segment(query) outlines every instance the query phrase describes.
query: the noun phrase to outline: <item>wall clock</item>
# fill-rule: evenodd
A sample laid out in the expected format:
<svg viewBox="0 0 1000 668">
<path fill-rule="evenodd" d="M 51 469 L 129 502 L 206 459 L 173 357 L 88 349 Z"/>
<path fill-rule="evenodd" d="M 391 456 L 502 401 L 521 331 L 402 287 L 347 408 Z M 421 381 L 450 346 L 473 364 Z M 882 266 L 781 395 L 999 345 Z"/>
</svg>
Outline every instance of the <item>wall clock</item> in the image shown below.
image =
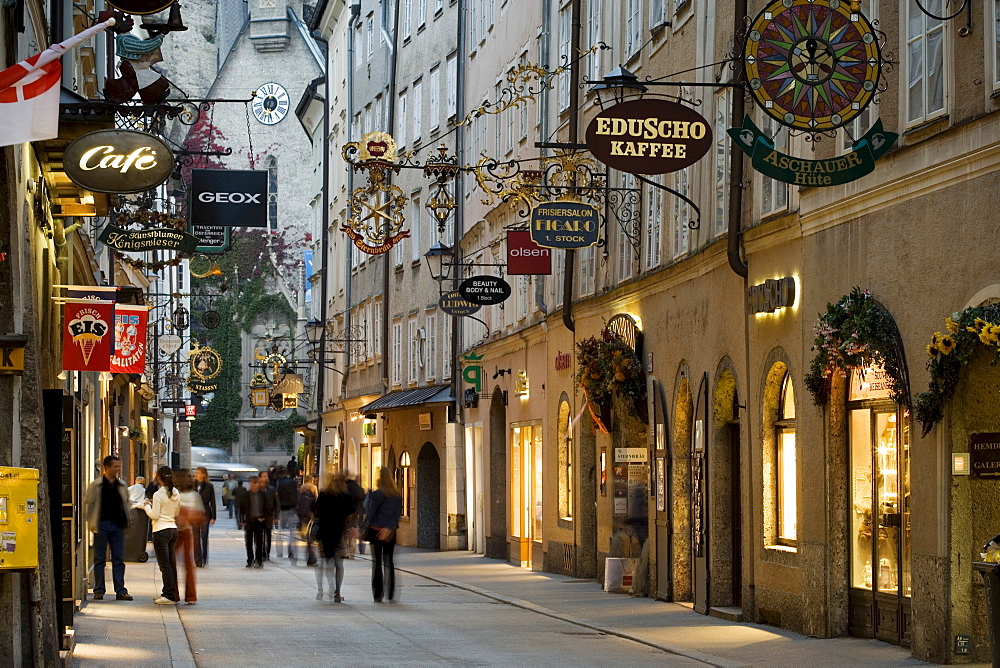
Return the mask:
<svg viewBox="0 0 1000 668">
<path fill-rule="evenodd" d="M 807 131 L 826 131 L 845 125 L 860 114 L 876 95 L 881 69 L 880 49 L 875 31 L 863 13 L 851 10 L 851 3 L 846 0 L 774 0 L 752 21 L 744 50 L 746 79 L 754 99 L 767 115 L 786 125 Z"/>
<path fill-rule="evenodd" d="M 287 114 L 289 110 L 289 97 L 285 89 L 279 84 L 271 82 L 262 85 L 256 89 L 254 98 L 251 105 L 254 116 L 261 123 L 267 125 L 274 125 L 281 121 Z"/>
</svg>

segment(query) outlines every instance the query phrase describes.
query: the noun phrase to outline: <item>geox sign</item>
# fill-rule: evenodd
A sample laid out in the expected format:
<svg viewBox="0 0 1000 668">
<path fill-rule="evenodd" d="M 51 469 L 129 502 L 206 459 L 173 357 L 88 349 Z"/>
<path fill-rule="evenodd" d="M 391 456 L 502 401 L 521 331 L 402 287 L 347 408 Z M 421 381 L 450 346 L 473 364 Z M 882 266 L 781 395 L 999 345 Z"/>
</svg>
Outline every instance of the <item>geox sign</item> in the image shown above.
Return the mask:
<svg viewBox="0 0 1000 668">
<path fill-rule="evenodd" d="M 191 173 L 191 221 L 192 225 L 223 227 L 267 227 L 268 197 L 268 172 L 261 170 L 220 170 L 194 169 Z"/>
</svg>

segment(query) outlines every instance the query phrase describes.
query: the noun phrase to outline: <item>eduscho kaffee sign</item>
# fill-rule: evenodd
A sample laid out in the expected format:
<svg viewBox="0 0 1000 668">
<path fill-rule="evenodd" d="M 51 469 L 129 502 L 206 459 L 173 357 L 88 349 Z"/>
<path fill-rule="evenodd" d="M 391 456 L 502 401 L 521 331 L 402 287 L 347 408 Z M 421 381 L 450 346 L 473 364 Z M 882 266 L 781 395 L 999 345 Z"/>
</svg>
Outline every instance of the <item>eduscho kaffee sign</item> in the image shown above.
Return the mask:
<svg viewBox="0 0 1000 668">
<path fill-rule="evenodd" d="M 651 175 L 674 172 L 696 163 L 709 151 L 713 144 L 711 128 L 707 120 L 693 109 L 681 104 L 664 100 L 651 99 L 629 101 L 614 106 L 598 114 L 591 122 L 586 133 L 587 146 L 596 159 L 609 166 L 624 172 Z"/>
<path fill-rule="evenodd" d="M 120 194 L 142 192 L 153 188 L 168 180 L 173 168 L 173 154 L 167 145 L 157 137 L 146 133 L 128 130 L 101 130 L 84 135 L 73 142 L 66 148 L 63 161 L 66 174 L 74 183 L 90 191 Z"/>
</svg>

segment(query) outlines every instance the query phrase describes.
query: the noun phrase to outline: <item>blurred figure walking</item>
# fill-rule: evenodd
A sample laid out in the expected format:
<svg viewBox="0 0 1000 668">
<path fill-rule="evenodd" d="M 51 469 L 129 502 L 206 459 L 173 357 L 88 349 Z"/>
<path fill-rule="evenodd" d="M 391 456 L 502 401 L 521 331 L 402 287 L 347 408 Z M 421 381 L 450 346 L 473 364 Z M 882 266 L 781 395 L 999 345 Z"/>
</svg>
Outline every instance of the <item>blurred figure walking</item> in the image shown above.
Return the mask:
<svg viewBox="0 0 1000 668">
<path fill-rule="evenodd" d="M 396 539 L 396 531 L 402 511 L 402 499 L 400 491 L 387 467 L 381 467 L 376 489 L 369 493 L 367 513 L 367 539 L 372 547 L 372 591 L 375 602 L 382 602 L 384 594 L 390 601 L 394 600 L 395 590 L 395 576 L 393 556 Z"/>
<path fill-rule="evenodd" d="M 297 508 L 299 492 L 297 478 L 290 476 L 288 470 L 283 466 L 278 466 L 277 494 L 279 505 L 280 518 L 279 531 L 279 543 L 277 549 L 277 556 L 282 557 L 286 552 L 283 546 L 287 545 L 287 555 L 294 566 L 296 562 L 295 546 L 296 536 L 299 525 L 299 520 Z"/>
<path fill-rule="evenodd" d="M 262 563 L 265 558 L 264 529 L 269 517 L 273 517 L 272 497 L 262 488 L 259 476 L 251 476 L 249 480 L 249 490 L 240 499 L 239 513 L 243 518 L 247 559 L 246 567 L 262 568 Z"/>
<path fill-rule="evenodd" d="M 217 508 L 214 487 L 210 481 L 207 469 L 203 466 L 196 468 L 194 489 L 200 495 L 205 521 L 201 524 L 195 536 L 195 562 L 197 567 L 204 567 L 208 562 L 209 544 L 209 527 L 215 523 L 217 515 Z"/>
<path fill-rule="evenodd" d="M 235 517 L 238 529 L 244 529 L 245 517 L 242 510 L 242 501 L 248 492 L 248 488 L 244 486 L 242 479 L 235 483 L 235 486 L 232 491 L 232 504 L 235 510 Z"/>
<path fill-rule="evenodd" d="M 278 505 L 277 492 L 267 472 L 259 473 L 258 487 L 260 491 L 264 493 L 270 500 L 268 508 L 268 514 L 264 519 L 265 523 L 264 530 L 264 561 L 269 561 L 271 552 L 273 529 L 278 522 Z"/>
<path fill-rule="evenodd" d="M 332 477 L 326 488 L 320 493 L 316 503 L 316 520 L 318 524 L 318 538 L 322 549 L 321 568 L 317 570 L 317 593 L 316 600 L 322 600 L 324 595 L 324 576 L 327 582 L 327 597 L 338 603 L 342 601 L 341 589 L 344 573 L 344 559 L 351 548 L 351 537 L 345 533 L 354 514 L 355 504 L 347 489 L 346 479 L 343 473 L 339 473 Z"/>
<path fill-rule="evenodd" d="M 233 519 L 234 515 L 233 500 L 233 490 L 236 485 L 235 478 L 235 474 L 230 473 L 225 476 L 221 489 L 221 496 L 223 505 L 228 511 L 229 519 Z"/>
<path fill-rule="evenodd" d="M 317 566 L 318 564 L 314 523 L 318 491 L 311 475 L 305 475 L 299 492 L 296 510 L 298 517 L 300 530 L 302 537 L 306 543 L 307 566 Z"/>
<path fill-rule="evenodd" d="M 179 494 L 180 508 L 176 523 L 178 536 L 175 551 L 182 556 L 184 562 L 185 578 L 185 587 L 184 600 L 189 606 L 197 602 L 196 581 L 196 545 L 202 526 L 206 524 L 206 515 L 201 495 L 195 490 L 190 471 L 186 469 L 179 469 L 174 473 L 175 481 Z"/>
<path fill-rule="evenodd" d="M 171 467 L 163 466 L 157 470 L 156 479 L 159 487 L 150 500 L 146 501 L 145 511 L 152 521 L 153 544 L 162 580 L 162 592 L 160 597 L 154 599 L 154 603 L 162 605 L 176 604 L 179 599 L 175 548 L 178 534 L 176 521 L 180 507 L 180 494 L 174 486 L 173 473 Z"/>
<path fill-rule="evenodd" d="M 364 537 L 366 532 L 366 510 L 365 501 L 367 497 L 366 493 L 359 483 L 355 480 L 355 475 L 349 471 L 345 471 L 346 483 L 348 491 L 355 503 L 355 511 L 357 519 L 357 538 L 356 540 L 358 552 L 365 554 L 365 541 Z"/>
</svg>

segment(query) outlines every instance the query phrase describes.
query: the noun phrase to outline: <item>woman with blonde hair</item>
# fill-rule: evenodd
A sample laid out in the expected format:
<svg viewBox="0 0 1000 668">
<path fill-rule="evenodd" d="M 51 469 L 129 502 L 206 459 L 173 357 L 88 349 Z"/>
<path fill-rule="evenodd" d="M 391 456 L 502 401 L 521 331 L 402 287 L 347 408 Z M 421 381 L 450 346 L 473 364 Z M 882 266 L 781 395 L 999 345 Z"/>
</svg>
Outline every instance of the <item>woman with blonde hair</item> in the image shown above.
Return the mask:
<svg viewBox="0 0 1000 668">
<path fill-rule="evenodd" d="M 372 575 L 372 589 L 375 602 L 382 602 L 384 593 L 390 601 L 394 600 L 395 580 L 393 554 L 396 541 L 396 531 L 402 511 L 402 495 L 388 468 L 381 467 L 376 488 L 369 494 L 366 519 L 368 528 L 366 538 L 372 547 L 373 566 Z"/>
<path fill-rule="evenodd" d="M 338 603 L 342 601 L 341 589 L 344 573 L 344 561 L 352 541 L 345 533 L 355 509 L 353 500 L 347 490 L 346 477 L 342 471 L 332 477 L 327 486 L 319 495 L 316 501 L 315 520 L 318 524 L 317 535 L 322 551 L 317 577 L 318 590 L 316 600 L 322 600 L 324 595 L 323 579 L 325 574 L 327 582 L 327 597 Z"/>
</svg>

